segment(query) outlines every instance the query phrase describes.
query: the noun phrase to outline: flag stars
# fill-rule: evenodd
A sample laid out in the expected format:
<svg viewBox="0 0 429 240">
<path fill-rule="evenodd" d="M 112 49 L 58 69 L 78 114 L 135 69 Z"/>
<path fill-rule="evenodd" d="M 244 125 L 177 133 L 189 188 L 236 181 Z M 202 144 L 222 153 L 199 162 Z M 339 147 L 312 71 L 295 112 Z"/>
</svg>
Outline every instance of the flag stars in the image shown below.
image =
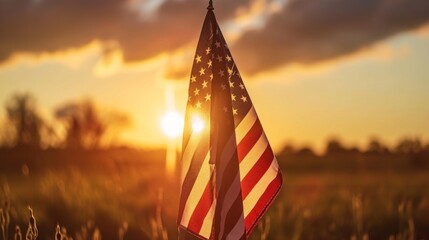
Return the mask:
<svg viewBox="0 0 429 240">
<path fill-rule="evenodd" d="M 201 61 L 201 56 L 197 54 L 196 58 L 195 59 L 196 63 L 202 62 Z"/>
<path fill-rule="evenodd" d="M 210 77 L 210 81 L 214 80 L 213 79 L 213 74 L 211 74 Z"/>
<path fill-rule="evenodd" d="M 225 71 L 221 70 L 220 69 L 219 74 L 222 78 L 224 76 L 224 72 Z"/>
<path fill-rule="evenodd" d="M 205 101 L 210 101 L 211 99 L 211 95 L 207 93 L 205 97 Z"/>
<path fill-rule="evenodd" d="M 233 68 L 229 68 L 228 66 L 228 72 L 229 76 L 232 76 L 233 72 Z"/>
<path fill-rule="evenodd" d="M 229 80 L 229 84 L 230 88 L 234 88 L 234 82 L 230 81 Z"/>
<path fill-rule="evenodd" d="M 207 88 L 207 86 L 208 82 L 204 80 L 202 84 L 202 88 L 205 89 L 203 88 Z"/>
<path fill-rule="evenodd" d="M 240 99 L 244 102 L 247 102 L 247 97 L 243 95 L 242 96 Z"/>
<path fill-rule="evenodd" d="M 201 108 L 202 103 L 199 101 L 198 101 L 195 106 L 197 108 Z"/>
<path fill-rule="evenodd" d="M 207 55 L 210 54 L 211 50 L 211 48 L 209 47 L 205 50 Z"/>
<path fill-rule="evenodd" d="M 232 108 L 233 114 L 234 115 L 238 115 L 238 109 Z"/>
<path fill-rule="evenodd" d="M 197 96 L 199 95 L 200 89 L 196 88 L 194 91 L 194 95 Z"/>
<path fill-rule="evenodd" d="M 209 60 L 207 64 L 208 65 L 207 69 L 208 68 L 212 67 L 212 60 Z"/>
<path fill-rule="evenodd" d="M 240 83 L 239 85 L 240 89 L 244 90 L 245 87 L 244 87 L 243 83 Z"/>
<path fill-rule="evenodd" d="M 222 44 L 218 41 L 215 42 L 216 48 L 219 48 L 221 45 Z"/>
<path fill-rule="evenodd" d="M 191 82 L 196 82 L 196 78 L 193 74 L 191 77 Z"/>
<path fill-rule="evenodd" d="M 224 84 L 221 85 L 222 90 L 226 90 L 226 85 Z"/>
<path fill-rule="evenodd" d="M 219 54 L 217 57 L 218 62 L 222 62 L 223 60 L 223 59 Z"/>
<path fill-rule="evenodd" d="M 232 94 L 231 95 L 231 99 L 232 101 L 236 101 L 236 95 Z"/>
<path fill-rule="evenodd" d="M 205 74 L 205 69 L 203 68 L 201 68 L 199 72 L 201 77 L 203 75 Z"/>
<path fill-rule="evenodd" d="M 228 54 L 226 57 L 226 59 L 229 63 L 232 59 Z"/>
</svg>

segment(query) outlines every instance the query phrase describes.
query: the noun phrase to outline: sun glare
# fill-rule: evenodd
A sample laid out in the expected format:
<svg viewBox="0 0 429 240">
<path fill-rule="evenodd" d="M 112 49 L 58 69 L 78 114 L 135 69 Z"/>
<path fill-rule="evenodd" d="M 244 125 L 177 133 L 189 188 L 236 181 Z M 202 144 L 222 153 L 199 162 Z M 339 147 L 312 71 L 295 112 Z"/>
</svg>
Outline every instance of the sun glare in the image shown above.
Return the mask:
<svg viewBox="0 0 429 240">
<path fill-rule="evenodd" d="M 193 116 L 191 120 L 191 124 L 192 128 L 195 133 L 199 133 L 203 130 L 205 126 L 204 122 L 199 116 L 195 115 L 196 116 Z"/>
<path fill-rule="evenodd" d="M 179 113 L 172 111 L 168 111 L 170 112 L 166 112 L 162 118 L 161 123 L 161 127 L 164 133 L 170 138 L 175 138 L 179 136 L 182 133 L 183 129 L 183 118 Z"/>
</svg>

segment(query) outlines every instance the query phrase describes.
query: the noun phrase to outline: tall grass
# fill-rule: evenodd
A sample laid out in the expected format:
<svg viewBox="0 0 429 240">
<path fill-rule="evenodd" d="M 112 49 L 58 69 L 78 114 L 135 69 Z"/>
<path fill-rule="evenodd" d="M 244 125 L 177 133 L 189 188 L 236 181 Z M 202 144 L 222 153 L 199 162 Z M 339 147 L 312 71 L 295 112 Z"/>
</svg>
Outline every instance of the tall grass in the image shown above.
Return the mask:
<svg viewBox="0 0 429 240">
<path fill-rule="evenodd" d="M 46 151 L 33 154 L 27 153 L 0 164 L 0 240 L 22 239 L 65 240 L 94 240 L 102 238 L 106 240 L 150 239 L 157 240 L 175 239 L 177 235 L 176 217 L 178 201 L 179 183 L 174 179 L 169 182 L 165 180 L 163 160 L 155 157 L 141 155 L 134 152 L 89 152 L 78 154 L 66 154 L 60 151 Z M 284 185 L 279 196 L 250 237 L 251 240 L 300 239 L 360 240 L 369 239 L 409 240 L 420 239 L 429 239 L 429 170 L 423 169 L 404 168 L 400 156 L 384 157 L 379 161 L 380 156 L 371 155 L 373 161 L 358 159 L 331 159 L 315 157 L 294 159 L 291 164 L 284 163 Z M 25 208 L 30 204 L 33 210 Z M 21 168 L 25 164 L 27 168 Z"/>
</svg>

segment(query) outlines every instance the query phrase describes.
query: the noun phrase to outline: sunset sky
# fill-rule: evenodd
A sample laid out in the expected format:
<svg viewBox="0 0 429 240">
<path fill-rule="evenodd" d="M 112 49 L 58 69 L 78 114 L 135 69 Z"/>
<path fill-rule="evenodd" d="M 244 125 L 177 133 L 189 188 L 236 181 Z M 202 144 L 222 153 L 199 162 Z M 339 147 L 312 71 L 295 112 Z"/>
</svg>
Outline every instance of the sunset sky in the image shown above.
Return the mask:
<svg viewBox="0 0 429 240">
<path fill-rule="evenodd" d="M 429 0 L 419 0 L 214 0 L 215 13 L 269 139 L 275 150 L 280 150 L 285 143 L 312 146 L 320 150 L 328 138 L 338 135 L 345 143 L 365 146 L 370 137 L 377 136 L 389 145 L 404 137 L 419 137 L 429 142 Z M 160 146 L 167 141 L 160 127 L 160 120 L 166 111 L 166 94 L 174 94 L 174 109 L 184 114 L 190 72 L 197 43 L 208 1 L 195 0 L 0 0 L 0 103 L 2 107 L 11 95 L 18 92 L 30 92 L 35 96 L 43 116 L 51 120 L 53 110 L 66 102 L 92 97 L 100 105 L 121 110 L 132 116 L 133 125 L 121 134 L 122 141 L 138 146 Z M 0 120 L 4 121 L 5 113 L 3 106 L 0 110 Z"/>
</svg>

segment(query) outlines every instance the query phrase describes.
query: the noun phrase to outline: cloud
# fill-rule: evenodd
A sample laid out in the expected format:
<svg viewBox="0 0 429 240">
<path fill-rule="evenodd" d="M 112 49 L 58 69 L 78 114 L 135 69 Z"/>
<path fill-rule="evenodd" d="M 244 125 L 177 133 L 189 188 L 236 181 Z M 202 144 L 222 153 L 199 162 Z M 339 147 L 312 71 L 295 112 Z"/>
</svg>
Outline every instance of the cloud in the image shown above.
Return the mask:
<svg viewBox="0 0 429 240">
<path fill-rule="evenodd" d="M 270 16 L 266 23 L 262 28 L 250 30 L 240 36 L 232 48 L 235 57 L 238 61 L 241 69 L 246 73 L 252 74 L 290 64 L 312 64 L 350 54 L 367 48 L 378 42 L 401 32 L 417 28 L 428 22 L 429 18 L 429 1 L 424 0 L 292 0 L 284 6 L 282 10 Z"/>
<path fill-rule="evenodd" d="M 134 2 L 138 0 L 5 0 L 0 0 L 0 62 L 4 62 L 17 53 L 43 54 L 57 52 L 66 49 L 82 47 L 94 41 L 107 42 L 118 42 L 115 46 L 121 50 L 124 62 L 141 61 L 155 56 L 163 52 L 169 52 L 177 49 L 197 38 L 201 27 L 207 2 L 199 0 L 189 0 L 183 1 L 173 0 L 163 2 L 149 17 L 143 16 L 144 12 L 132 7 Z M 237 9 L 248 4 L 245 0 L 232 1 L 226 0 L 218 0 L 215 7 L 220 19 L 228 19 L 234 16 Z M 110 55 L 113 50 L 107 49 L 106 55 Z"/>
<path fill-rule="evenodd" d="M 83 65 L 89 59 L 99 56 L 101 52 L 105 51 L 106 42 L 103 44 L 97 41 L 93 41 L 88 44 L 77 48 L 68 48 L 63 50 L 57 51 L 51 53 L 45 52 L 35 55 L 31 53 L 27 53 L 21 52 L 15 53 L 8 58 L 7 62 L 0 64 L 0 71 L 6 70 L 13 69 L 18 65 L 23 65 L 33 67 L 41 64 L 48 63 L 57 63 L 68 67 L 72 69 L 77 69 Z"/>
<path fill-rule="evenodd" d="M 397 46 L 393 46 L 385 42 L 381 42 L 374 45 L 373 47 L 342 56 L 337 57 L 314 63 L 309 67 L 306 65 L 298 63 L 289 63 L 287 66 L 269 71 L 269 75 L 267 72 L 261 72 L 248 77 L 247 79 L 258 82 L 261 81 L 267 82 L 268 81 L 277 83 L 281 82 L 287 84 L 305 79 L 318 79 L 324 75 L 328 74 L 335 70 L 347 68 L 352 68 L 362 63 L 366 63 L 383 64 L 395 59 L 406 57 L 411 52 L 407 45 L 403 44 Z M 283 80 L 288 79 L 288 82 Z"/>
<path fill-rule="evenodd" d="M 169 79 L 182 79 L 189 74 L 189 55 L 194 53 L 194 47 L 191 43 L 198 38 L 208 1 L 196 0 L 61 0 L 0 0 L 0 64 L 10 63 L 17 56 L 50 56 L 70 50 L 84 48 L 94 42 L 99 43 L 103 58 L 96 68 L 97 75 L 107 75 L 127 65 L 148 61 L 163 55 L 167 60 L 165 77 Z M 420 27 L 429 21 L 429 0 L 290 0 L 282 8 L 279 0 L 215 0 L 215 11 L 220 24 L 224 26 L 234 55 L 240 68 L 244 74 L 253 74 L 270 70 L 289 64 L 313 64 L 355 53 L 398 33 Z M 235 23 L 233 31 L 228 31 L 228 23 Z M 150 10 L 144 10 L 145 3 L 150 3 Z M 255 20 L 257 29 L 253 27 Z"/>
</svg>

